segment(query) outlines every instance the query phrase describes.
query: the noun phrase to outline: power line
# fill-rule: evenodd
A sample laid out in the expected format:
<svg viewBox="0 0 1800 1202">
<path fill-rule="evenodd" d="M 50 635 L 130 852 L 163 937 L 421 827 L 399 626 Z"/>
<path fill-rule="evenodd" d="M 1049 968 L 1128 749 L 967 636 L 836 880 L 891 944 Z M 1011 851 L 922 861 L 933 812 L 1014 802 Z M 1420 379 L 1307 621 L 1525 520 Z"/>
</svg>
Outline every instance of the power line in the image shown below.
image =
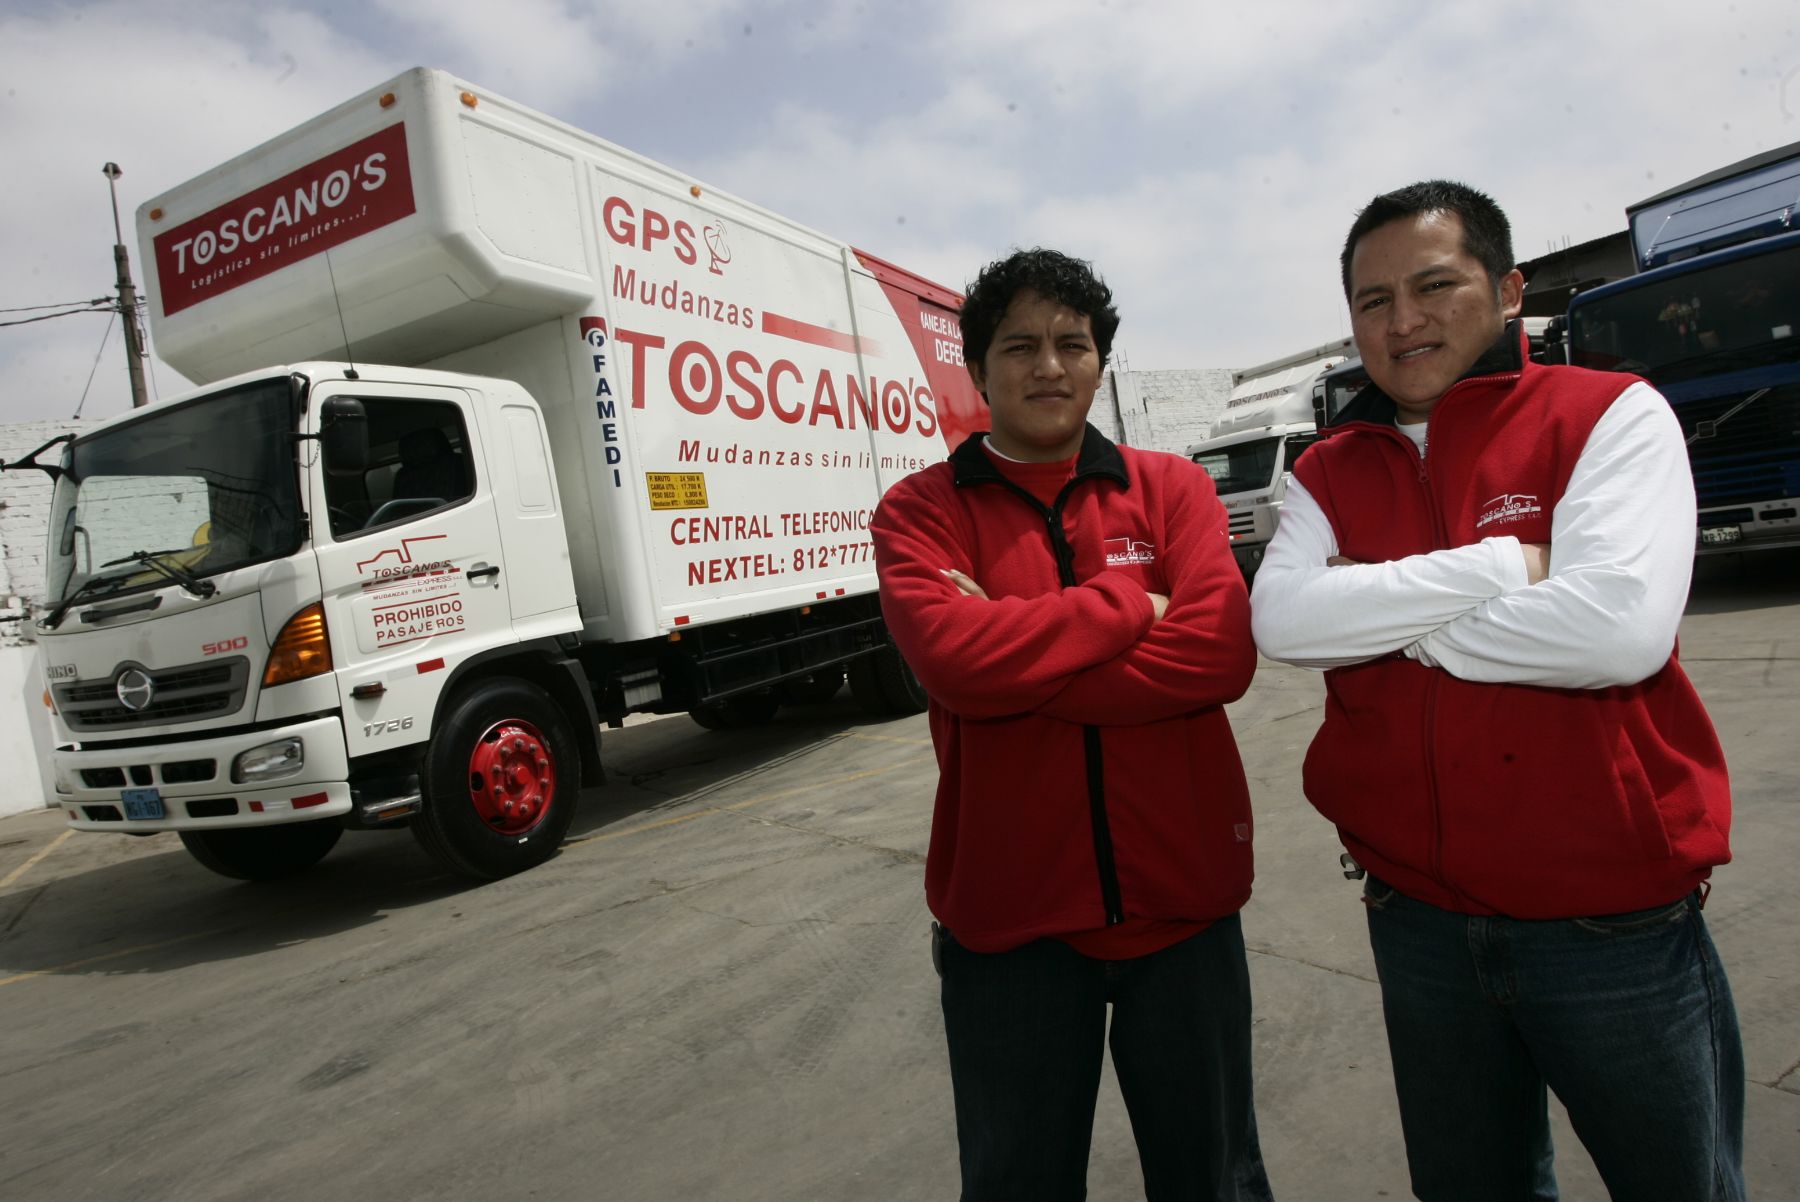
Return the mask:
<svg viewBox="0 0 1800 1202">
<path fill-rule="evenodd" d="M 115 313 L 117 309 L 110 305 L 104 307 L 69 309 L 60 312 L 44 314 L 33 317 L 0 322 L 0 328 L 30 324 L 61 317 L 87 313 Z"/>
<path fill-rule="evenodd" d="M 78 419 L 85 404 L 93 379 L 109 338 L 113 322 L 110 318 L 92 367 L 80 401 L 71 419 Z M 112 316 L 117 316 L 116 310 Z"/>
<path fill-rule="evenodd" d="M 70 308 L 80 306 L 88 306 L 109 305 L 113 303 L 112 296 L 90 299 L 50 304 L 31 305 L 11 308 L 0 308 L 0 313 L 24 312 L 56 308 Z"/>
</svg>

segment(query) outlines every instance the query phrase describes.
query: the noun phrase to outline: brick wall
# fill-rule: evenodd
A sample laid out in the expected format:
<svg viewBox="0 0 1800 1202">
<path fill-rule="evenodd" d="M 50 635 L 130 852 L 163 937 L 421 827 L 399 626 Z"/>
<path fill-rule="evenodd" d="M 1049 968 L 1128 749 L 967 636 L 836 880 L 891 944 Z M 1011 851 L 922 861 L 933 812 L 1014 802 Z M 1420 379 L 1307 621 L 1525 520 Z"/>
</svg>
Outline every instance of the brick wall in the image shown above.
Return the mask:
<svg viewBox="0 0 1800 1202">
<path fill-rule="evenodd" d="M 1107 372 L 1089 419 L 1108 437 L 1125 444 L 1178 453 L 1205 438 L 1211 425 L 1224 408 L 1232 387 L 1232 372 L 1228 369 L 1184 369 L 1180 370 Z"/>
<path fill-rule="evenodd" d="M 44 555 L 52 485 L 49 475 L 29 470 L 0 473 L 0 618 L 16 618 L 24 612 L 24 603 L 42 604 L 44 593 Z M 0 425 L 0 458 L 9 462 L 22 457 L 52 437 L 71 431 L 84 431 L 102 423 L 94 420 L 69 420 Z M 16 620 L 0 621 L 0 646 L 15 644 L 28 637 L 27 624 Z M 62 448 L 51 448 L 41 460 L 54 463 Z"/>
</svg>

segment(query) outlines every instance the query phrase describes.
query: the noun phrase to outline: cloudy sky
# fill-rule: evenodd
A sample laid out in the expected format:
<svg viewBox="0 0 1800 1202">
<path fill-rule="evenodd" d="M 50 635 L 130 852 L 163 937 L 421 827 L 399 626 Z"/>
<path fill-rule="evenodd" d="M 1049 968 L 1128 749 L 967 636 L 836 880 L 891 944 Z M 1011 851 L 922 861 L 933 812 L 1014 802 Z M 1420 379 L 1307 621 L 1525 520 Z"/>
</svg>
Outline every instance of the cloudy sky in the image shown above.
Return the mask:
<svg viewBox="0 0 1800 1202">
<path fill-rule="evenodd" d="M 1092 259 L 1116 289 L 1124 319 L 1118 345 L 1131 369 L 1245 366 L 1348 333 L 1334 266 L 1343 231 L 1371 194 L 1429 175 L 1460 177 L 1491 191 L 1511 213 L 1521 258 L 1623 229 L 1624 206 L 1724 163 L 1800 139 L 1800 7 L 1788 0 L 1704 4 L 1583 0 L 1163 3 L 1146 0 L 756 0 L 289 0 L 249 4 L 216 0 L 0 0 L 0 310 L 0 322 L 35 315 L 25 307 L 102 297 L 113 289 L 112 227 L 103 162 L 120 163 L 119 200 L 128 237 L 136 204 L 416 64 L 446 69 L 954 287 L 1008 246 L 1046 243 Z M 120 333 L 98 314 L 0 327 L 0 422 L 117 414 L 130 406 Z M 152 381 L 164 397 L 188 385 L 160 363 Z"/>
</svg>

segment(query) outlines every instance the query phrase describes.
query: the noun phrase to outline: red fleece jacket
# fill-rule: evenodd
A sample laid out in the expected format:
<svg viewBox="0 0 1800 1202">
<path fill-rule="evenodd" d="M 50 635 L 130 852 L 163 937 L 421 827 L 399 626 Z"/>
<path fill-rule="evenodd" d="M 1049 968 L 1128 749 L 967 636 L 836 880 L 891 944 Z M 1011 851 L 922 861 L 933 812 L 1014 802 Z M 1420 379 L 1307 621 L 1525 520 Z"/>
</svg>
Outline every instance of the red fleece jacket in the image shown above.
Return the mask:
<svg viewBox="0 0 1800 1202">
<path fill-rule="evenodd" d="M 1090 426 L 1071 481 L 1049 509 L 1006 480 L 972 437 L 946 461 L 906 478 L 887 493 L 872 523 L 884 616 L 896 642 L 931 697 L 930 720 L 941 772 L 926 873 L 928 904 L 961 943 L 975 951 L 1000 951 L 1040 937 L 1101 928 L 1134 917 L 1205 922 L 1234 912 L 1248 899 L 1252 874 L 1249 792 L 1222 704 L 1242 696 L 1255 669 L 1246 591 L 1229 550 L 1225 514 L 1205 473 L 1181 457 L 1116 447 Z M 987 600 L 962 594 L 941 572 L 961 569 L 985 589 Z M 1149 591 L 1172 598 L 1164 618 L 1154 622 Z"/>
</svg>

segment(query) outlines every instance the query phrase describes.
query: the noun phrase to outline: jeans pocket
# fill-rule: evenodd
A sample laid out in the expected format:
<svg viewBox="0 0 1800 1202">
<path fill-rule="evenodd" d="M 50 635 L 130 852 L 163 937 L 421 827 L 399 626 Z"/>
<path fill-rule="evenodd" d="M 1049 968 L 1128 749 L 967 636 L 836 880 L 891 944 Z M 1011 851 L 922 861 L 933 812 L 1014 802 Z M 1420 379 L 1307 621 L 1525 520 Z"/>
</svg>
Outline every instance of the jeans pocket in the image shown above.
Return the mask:
<svg viewBox="0 0 1800 1202">
<path fill-rule="evenodd" d="M 1571 919 L 1572 925 L 1589 933 L 1605 937 L 1620 937 L 1658 929 L 1682 922 L 1686 919 L 1690 909 L 1691 894 L 1670 905 L 1619 914 Z"/>
<path fill-rule="evenodd" d="M 1378 911 L 1383 910 L 1398 896 L 1398 890 L 1370 874 L 1365 878 L 1362 900 L 1367 909 Z"/>
</svg>

